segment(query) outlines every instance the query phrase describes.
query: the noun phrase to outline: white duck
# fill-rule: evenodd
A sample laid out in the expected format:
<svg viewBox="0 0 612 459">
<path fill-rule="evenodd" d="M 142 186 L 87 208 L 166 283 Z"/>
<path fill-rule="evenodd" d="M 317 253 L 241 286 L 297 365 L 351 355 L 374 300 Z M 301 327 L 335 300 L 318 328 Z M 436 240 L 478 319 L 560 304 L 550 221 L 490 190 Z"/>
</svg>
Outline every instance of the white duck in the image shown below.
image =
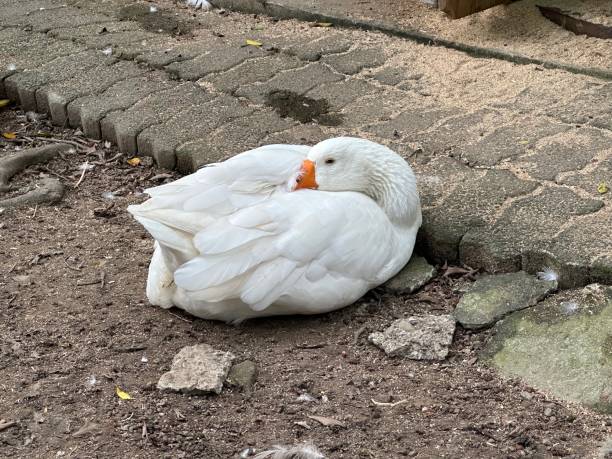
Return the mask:
<svg viewBox="0 0 612 459">
<path fill-rule="evenodd" d="M 421 222 L 421 211 L 414 173 L 406 161 L 386 147 L 364 139 L 341 137 L 325 140 L 312 147 L 293 145 L 269 145 L 242 153 L 224 162 L 208 166 L 174 182 L 146 190 L 152 199 L 128 209 L 156 240 L 147 282 L 147 296 L 152 304 L 167 308 L 174 305 L 200 318 L 237 322 L 254 317 L 289 314 L 316 314 L 338 309 L 353 303 L 369 290 L 394 276 L 410 259 Z"/>
</svg>

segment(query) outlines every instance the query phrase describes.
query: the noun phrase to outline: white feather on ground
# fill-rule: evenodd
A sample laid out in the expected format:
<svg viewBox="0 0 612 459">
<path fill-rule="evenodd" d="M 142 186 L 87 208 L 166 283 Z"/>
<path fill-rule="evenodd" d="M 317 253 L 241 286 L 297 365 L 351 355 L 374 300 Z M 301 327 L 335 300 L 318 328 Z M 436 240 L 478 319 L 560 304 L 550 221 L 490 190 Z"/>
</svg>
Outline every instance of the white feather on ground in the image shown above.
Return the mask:
<svg viewBox="0 0 612 459">
<path fill-rule="evenodd" d="M 186 4 L 193 7 L 197 9 L 201 9 L 204 11 L 209 11 L 213 9 L 213 5 L 209 2 L 206 0 L 186 0 Z"/>
<path fill-rule="evenodd" d="M 551 268 L 550 267 L 546 267 L 542 270 L 544 271 L 537 272 L 537 276 L 540 280 L 549 281 L 557 281 L 559 280 L 559 276 L 557 272 Z"/>
<path fill-rule="evenodd" d="M 323 459 L 326 457 L 311 443 L 305 443 L 305 444 L 292 447 L 288 447 L 277 445 L 273 446 L 273 448 L 257 454 L 253 459 Z"/>
</svg>

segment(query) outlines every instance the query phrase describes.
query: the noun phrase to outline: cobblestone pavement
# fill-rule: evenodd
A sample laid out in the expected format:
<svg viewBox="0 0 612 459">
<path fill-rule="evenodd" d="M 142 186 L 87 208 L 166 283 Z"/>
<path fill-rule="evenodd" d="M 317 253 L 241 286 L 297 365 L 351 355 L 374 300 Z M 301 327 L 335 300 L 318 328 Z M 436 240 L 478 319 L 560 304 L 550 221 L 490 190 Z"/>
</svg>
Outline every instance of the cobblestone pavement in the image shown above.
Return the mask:
<svg viewBox="0 0 612 459">
<path fill-rule="evenodd" d="M 407 158 L 418 173 L 425 213 L 419 249 L 435 261 L 459 261 L 491 271 L 539 270 L 548 266 L 559 271 L 561 287 L 580 286 L 592 281 L 612 283 L 612 229 L 611 192 L 603 193 L 603 183 L 612 188 L 612 83 L 585 76 L 489 59 L 475 59 L 457 51 L 423 45 L 378 34 L 231 13 L 197 12 L 183 8 L 155 8 L 125 0 L 99 2 L 47 0 L 0 0 L 0 97 L 18 101 L 25 109 L 48 113 L 58 125 L 80 126 L 88 137 L 112 140 L 127 154 L 152 155 L 161 165 L 187 173 L 206 163 L 221 160 L 246 149 L 268 143 L 313 143 L 333 135 L 357 135 L 385 143 Z M 246 39 L 259 41 L 263 46 L 247 45 Z"/>
</svg>

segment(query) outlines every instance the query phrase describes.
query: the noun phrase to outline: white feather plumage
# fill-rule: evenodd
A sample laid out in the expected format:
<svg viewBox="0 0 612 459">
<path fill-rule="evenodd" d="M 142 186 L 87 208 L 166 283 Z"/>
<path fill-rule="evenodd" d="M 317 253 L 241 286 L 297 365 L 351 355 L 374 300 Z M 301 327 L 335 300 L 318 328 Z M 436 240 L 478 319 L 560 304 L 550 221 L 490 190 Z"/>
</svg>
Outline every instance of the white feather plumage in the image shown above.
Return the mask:
<svg viewBox="0 0 612 459">
<path fill-rule="evenodd" d="M 302 445 L 291 447 L 276 445 L 271 449 L 259 453 L 252 458 L 254 459 L 325 459 L 325 457 L 318 449 L 318 448 L 311 443 L 306 443 Z"/>
<path fill-rule="evenodd" d="M 346 306 L 399 271 L 410 258 L 421 219 L 420 207 L 414 176 L 410 168 L 399 156 L 379 144 L 359 139 L 337 138 L 311 147 L 288 145 L 272 145 L 249 151 L 168 184 L 146 190 L 152 199 L 128 209 L 157 241 L 149 270 L 147 295 L 151 303 L 164 307 L 175 305 L 199 317 L 236 322 L 255 317 L 284 314 L 310 314 L 326 312 Z M 287 183 L 296 173 L 306 156 L 318 162 L 317 177 L 320 190 L 302 189 L 294 192 L 287 189 Z M 339 164 L 336 169 L 324 166 L 326 155 L 333 155 Z M 369 184 L 368 173 L 376 176 Z"/>
</svg>

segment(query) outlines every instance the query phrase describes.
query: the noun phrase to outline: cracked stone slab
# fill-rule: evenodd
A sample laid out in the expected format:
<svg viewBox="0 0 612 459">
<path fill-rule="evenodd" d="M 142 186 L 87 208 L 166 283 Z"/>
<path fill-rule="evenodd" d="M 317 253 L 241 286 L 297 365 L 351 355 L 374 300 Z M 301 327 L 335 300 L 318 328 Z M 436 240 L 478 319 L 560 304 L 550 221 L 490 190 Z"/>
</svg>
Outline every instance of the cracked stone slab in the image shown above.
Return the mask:
<svg viewBox="0 0 612 459">
<path fill-rule="evenodd" d="M 381 92 L 378 88 L 364 80 L 360 79 L 348 79 L 350 80 L 323 84 L 316 87 L 306 93 L 306 96 L 316 99 L 325 99 L 333 109 L 338 110 L 355 100 L 368 95 L 373 95 Z"/>
<path fill-rule="evenodd" d="M 350 41 L 340 34 L 327 36 L 315 41 L 307 41 L 300 43 L 296 43 L 289 47 L 286 51 L 288 54 L 293 55 L 304 61 L 308 61 L 312 62 L 320 60 L 323 55 L 333 54 L 345 52 L 349 50 L 351 45 Z"/>
<path fill-rule="evenodd" d="M 265 56 L 265 52 L 259 48 L 251 46 L 234 45 L 233 47 L 224 46 L 217 49 L 212 49 L 207 53 L 188 60 L 170 63 L 166 68 L 169 73 L 178 79 L 195 81 L 209 74 L 226 71 L 238 65 L 248 59 Z M 231 52 L 227 49 L 231 47 Z"/>
<path fill-rule="evenodd" d="M 240 87 L 254 83 L 268 81 L 279 73 L 288 70 L 296 68 L 304 64 L 294 57 L 279 54 L 266 57 L 254 59 L 250 59 L 224 72 L 204 77 L 205 81 L 212 83 L 215 89 L 228 93 L 233 93 Z"/>
<path fill-rule="evenodd" d="M 424 257 L 413 256 L 408 263 L 403 269 L 384 285 L 388 289 L 399 294 L 403 294 L 412 293 L 428 283 L 437 273 L 436 268 L 428 263 Z"/>
<path fill-rule="evenodd" d="M 468 265 L 484 269 L 489 272 L 510 271 L 517 271 L 532 265 L 543 258 L 543 254 L 552 254 L 551 250 L 558 239 L 559 229 L 576 217 L 585 216 L 596 212 L 604 206 L 601 200 L 581 197 L 572 190 L 556 187 L 545 187 L 537 194 L 517 199 L 507 208 L 492 226 L 477 227 L 469 230 L 462 239 L 460 245 L 461 259 Z M 570 261 L 573 257 L 571 251 L 564 256 Z M 567 285 L 562 277 L 559 285 L 565 288 Z M 563 269 L 572 270 L 571 266 L 566 265 Z M 559 254 L 550 257 L 559 260 Z M 577 254 L 582 251 L 578 247 Z"/>
<path fill-rule="evenodd" d="M 537 182 L 520 179 L 511 172 L 503 170 L 488 170 L 483 172 L 466 169 L 456 166 L 463 176 L 456 179 L 458 184 L 448 196 L 442 199 L 437 206 L 423 209 L 424 221 L 422 227 L 423 238 L 420 242 L 427 247 L 428 251 L 435 261 L 442 263 L 446 261 L 455 261 L 460 259 L 460 246 L 465 234 L 478 228 L 483 228 L 483 232 L 489 231 L 489 222 L 496 210 L 509 198 L 521 196 L 534 191 L 538 186 Z M 443 187 L 446 181 L 455 181 L 452 177 L 446 176 L 437 183 L 428 184 L 438 188 Z M 470 264 L 466 259 L 461 258 L 465 263 Z M 468 253 L 466 258 L 471 261 Z"/>
<path fill-rule="evenodd" d="M 194 43 L 190 42 L 183 43 L 170 47 L 167 46 L 162 49 L 154 49 L 141 52 L 134 60 L 144 63 L 154 68 L 161 69 L 172 63 L 184 61 L 192 59 L 200 55 L 206 54 L 213 47 L 217 47 L 222 44 L 217 37 L 211 37 L 203 41 L 199 41 Z"/>
<path fill-rule="evenodd" d="M 42 112 L 48 112 L 48 107 L 44 98 L 38 99 L 36 94 L 38 90 L 51 83 L 68 79 L 76 76 L 77 78 L 84 72 L 92 68 L 99 68 L 114 64 L 116 59 L 106 56 L 99 52 L 89 50 L 80 53 L 56 58 L 38 68 L 18 73 L 6 79 L 5 84 L 6 91 L 10 98 L 19 102 L 25 110 L 30 110 Z M 43 105 L 38 106 L 39 100 Z"/>
<path fill-rule="evenodd" d="M 612 123 L 611 119 L 612 109 L 610 105 L 610 101 L 612 97 L 612 84 L 608 83 L 600 86 L 596 86 L 587 91 L 580 93 L 572 100 L 564 104 L 561 104 L 548 110 L 549 114 L 567 123 L 574 124 L 584 124 L 591 123 L 599 127 L 610 129 L 612 128 Z"/>
<path fill-rule="evenodd" d="M 270 110 L 259 110 L 249 115 L 237 118 L 229 121 L 209 135 L 204 134 L 201 138 L 184 143 L 176 149 L 177 165 L 178 170 L 187 173 L 198 169 L 204 165 L 225 160 L 237 154 L 270 142 L 263 142 L 263 139 L 273 133 L 287 129 L 296 124 L 287 118 L 282 118 Z"/>
<path fill-rule="evenodd" d="M 370 334 L 368 338 L 370 342 L 384 350 L 387 355 L 404 357 L 415 360 L 444 360 L 448 354 L 455 330 L 455 321 L 451 315 L 424 315 L 395 320 L 385 331 Z"/>
<path fill-rule="evenodd" d="M 216 128 L 232 119 L 248 115 L 253 110 L 240 103 L 237 99 L 227 96 L 221 96 L 201 105 L 188 105 L 175 116 L 162 123 L 151 126 L 143 130 L 137 137 L 138 150 L 141 154 L 153 157 L 159 166 L 171 169 L 176 166 L 176 157 L 175 150 L 182 144 L 191 140 L 202 138 L 207 136 Z"/>
<path fill-rule="evenodd" d="M 546 139 L 536 145 L 534 152 L 521 158 L 519 164 L 531 177 L 544 180 L 554 181 L 560 173 L 583 169 L 590 163 L 604 150 L 612 150 L 612 132 L 608 133 L 594 128 L 584 127 L 578 129 L 574 129 Z"/>
<path fill-rule="evenodd" d="M 526 154 L 532 150 L 538 140 L 557 134 L 570 129 L 568 125 L 556 124 L 541 119 L 525 118 L 513 122 L 509 125 L 500 127 L 483 137 L 480 141 L 462 148 L 461 155 L 464 160 L 473 166 L 493 166 L 505 159 L 512 158 Z"/>
<path fill-rule="evenodd" d="M 578 402 L 607 414 L 612 414 L 612 303 L 612 288 L 593 284 L 579 290 L 568 290 L 552 296 L 534 307 L 511 314 L 494 328 L 495 334 L 483 352 L 484 361 L 498 369 L 506 377 L 522 379 L 528 384 L 562 399 Z"/>
<path fill-rule="evenodd" d="M 112 65 L 99 67 L 80 73 L 77 77 L 52 83 L 47 85 L 36 92 L 37 106 L 44 111 L 49 113 L 54 123 L 58 125 L 65 125 L 68 119 L 67 105 L 78 97 L 99 93 L 116 83 L 148 72 L 148 70 L 130 61 L 120 61 Z"/>
<path fill-rule="evenodd" d="M 335 73 L 327 67 L 319 63 L 314 63 L 302 68 L 289 70 L 281 73 L 270 80 L 262 84 L 247 85 L 240 88 L 236 91 L 236 95 L 249 98 L 256 103 L 262 104 L 266 102 L 268 96 L 271 92 L 284 90 L 297 94 L 302 95 L 316 86 L 332 82 L 343 80 L 343 77 Z"/>
<path fill-rule="evenodd" d="M 338 72 L 348 75 L 358 74 L 361 70 L 368 68 L 378 67 L 384 64 L 386 59 L 384 50 L 375 48 L 360 48 L 349 51 L 348 53 L 326 56 L 321 59 L 322 62 L 328 64 Z"/>
<path fill-rule="evenodd" d="M 210 101 L 214 96 L 192 83 L 185 83 L 169 89 L 151 94 L 124 111 L 115 111 L 108 114 L 101 120 L 100 127 L 103 140 L 109 140 L 118 145 L 120 151 L 134 155 L 137 151 L 137 136 L 145 129 L 151 126 L 162 123 L 176 115 L 186 107 L 194 107 Z"/>
<path fill-rule="evenodd" d="M 18 25 L 31 27 L 33 31 L 45 33 L 52 29 L 61 28 L 70 28 L 84 25 L 108 22 L 112 20 L 112 18 L 104 15 L 83 11 L 79 9 L 66 6 L 61 8 L 54 8 L 32 11 L 30 14 L 22 16 L 22 19 Z"/>
<path fill-rule="evenodd" d="M 415 107 L 414 109 L 404 111 L 389 121 L 367 127 L 368 132 L 371 132 L 380 137 L 393 140 L 406 138 L 419 132 L 425 131 L 444 119 L 457 114 L 457 110 L 450 108 L 424 109 Z"/>
<path fill-rule="evenodd" d="M 170 371 L 163 374 L 157 384 L 158 389 L 163 390 L 180 392 L 188 394 L 206 394 L 211 393 L 220 394 L 235 357 L 232 353 L 216 350 L 206 344 L 183 347 L 174 357 Z"/>
<path fill-rule="evenodd" d="M 530 307 L 535 305 L 549 294 L 557 289 L 557 281 L 541 280 L 522 271 L 514 273 L 483 276 L 477 280 L 461 298 L 454 311 L 454 317 L 464 328 L 477 329 L 488 327 L 512 312 Z"/>
<path fill-rule="evenodd" d="M 178 86 L 178 83 L 170 81 L 164 72 L 154 71 L 141 76 L 126 79 L 115 84 L 102 93 L 81 97 L 69 103 L 67 109 L 70 125 L 74 127 L 80 126 L 85 136 L 95 139 L 101 139 L 101 133 L 100 122 L 109 112 L 125 110 L 151 94 L 162 92 Z"/>
<path fill-rule="evenodd" d="M 605 194 L 598 191 L 599 184 L 604 183 L 612 190 L 612 151 L 608 150 L 606 153 L 608 157 L 602 160 L 598 160 L 594 162 L 593 167 L 588 170 L 577 171 L 567 175 L 557 180 L 558 183 L 573 186 L 579 187 L 595 197 L 605 200 L 612 199 L 612 192 L 608 190 Z"/>
</svg>

